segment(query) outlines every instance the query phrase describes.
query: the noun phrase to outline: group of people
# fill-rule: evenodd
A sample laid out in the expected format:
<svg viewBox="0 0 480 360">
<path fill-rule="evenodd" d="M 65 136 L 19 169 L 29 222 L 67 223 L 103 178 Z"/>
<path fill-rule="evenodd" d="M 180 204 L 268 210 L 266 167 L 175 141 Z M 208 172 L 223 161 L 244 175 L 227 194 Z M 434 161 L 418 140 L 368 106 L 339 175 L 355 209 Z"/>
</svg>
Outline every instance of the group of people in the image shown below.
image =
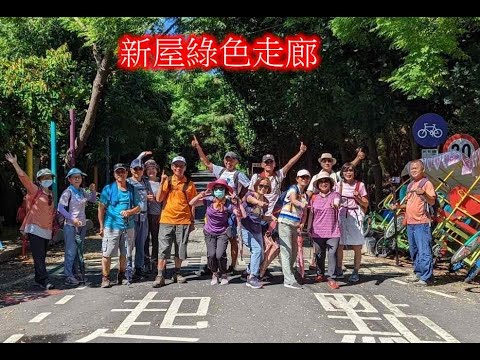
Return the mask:
<svg viewBox="0 0 480 360">
<path fill-rule="evenodd" d="M 270 272 L 260 273 L 264 255 L 264 235 L 276 227 L 273 238 L 278 242 L 285 288 L 302 289 L 302 283 L 293 269 L 298 250 L 297 237 L 302 231 L 308 231 L 315 245 L 314 260 L 317 282 L 327 282 L 332 289 L 340 287 L 335 280 L 343 278 L 343 251 L 346 245 L 354 250 L 354 269 L 349 278 L 349 282 L 358 282 L 364 236 L 363 231 L 363 219 L 369 203 L 365 185 L 355 178 L 355 168 L 366 155 L 360 150 L 353 161 L 345 163 L 339 172 L 332 171 L 337 160 L 329 153 L 323 153 L 318 160 L 323 170 L 312 177 L 306 168 L 296 172 L 296 183 L 282 194 L 281 185 L 288 172 L 308 149 L 302 142 L 298 152 L 281 168 L 276 170 L 275 156 L 267 154 L 262 157 L 262 173 L 254 174 L 250 180 L 243 172 L 236 169 L 239 159 L 233 151 L 225 153 L 223 166 L 212 164 L 205 154 L 196 136 L 191 142 L 202 161 L 218 180 L 208 183 L 207 190 L 198 193 L 194 183 L 185 174 L 187 164 L 184 157 L 176 155 L 171 162 L 172 176 L 167 176 L 164 170 L 159 178 L 159 168 L 154 160 L 141 161 L 152 152 L 144 151 L 128 166 L 119 163 L 113 166 L 114 182 L 105 186 L 100 195 L 98 210 L 99 232 L 102 237 L 102 288 L 110 287 L 113 283 L 110 277 L 111 257 L 120 252 L 116 283 L 139 281 L 155 269 L 157 274 L 153 283 L 154 288 L 165 286 L 167 276 L 166 265 L 174 247 L 175 264 L 172 278 L 173 282 L 183 283 L 187 281 L 181 270 L 182 261 L 186 260 L 188 239 L 193 227 L 195 206 L 204 205 L 206 209 L 204 233 L 207 250 L 208 268 L 212 275 L 211 285 L 226 285 L 229 281 L 228 274 L 235 270 L 239 250 L 238 241 L 243 242 L 251 252 L 250 262 L 242 277 L 250 288 L 261 289 L 263 276 L 270 277 Z M 53 288 L 46 270 L 45 260 L 48 241 L 52 238 L 53 216 L 57 210 L 65 217 L 65 285 L 77 285 L 85 280 L 79 271 L 77 246 L 83 246 L 86 230 L 85 206 L 87 201 L 95 201 L 97 195 L 94 183 L 86 191 L 80 188 L 85 175 L 80 169 L 72 168 L 66 176 L 70 184 L 60 197 L 57 209 L 53 208 L 53 195 L 50 189 L 54 175 L 47 169 L 41 169 L 37 174 L 37 183 L 32 182 L 18 164 L 16 156 L 6 153 L 6 158 L 14 167 L 28 194 L 28 212 L 21 229 L 28 237 L 35 264 L 35 283 L 45 289 Z M 411 174 L 414 185 L 407 196 L 406 207 L 406 220 L 416 279 L 420 286 L 431 280 L 433 262 L 428 260 L 428 238 L 422 204 L 436 200 L 432 183 L 423 181 L 423 164 L 418 160 L 411 163 Z M 227 245 L 231 244 L 231 266 L 227 266 Z M 328 256 L 328 268 L 324 263 Z M 128 169 L 133 176 L 128 177 Z"/>
</svg>

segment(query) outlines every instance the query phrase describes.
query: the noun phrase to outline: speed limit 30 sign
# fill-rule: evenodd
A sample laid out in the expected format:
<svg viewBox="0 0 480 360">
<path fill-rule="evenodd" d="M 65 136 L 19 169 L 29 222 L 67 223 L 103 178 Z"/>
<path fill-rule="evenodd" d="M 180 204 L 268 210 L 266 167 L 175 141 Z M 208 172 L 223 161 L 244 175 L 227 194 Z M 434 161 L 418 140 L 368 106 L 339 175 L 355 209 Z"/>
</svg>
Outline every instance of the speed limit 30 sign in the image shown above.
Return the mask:
<svg viewBox="0 0 480 360">
<path fill-rule="evenodd" d="M 473 154 L 473 152 L 479 148 L 477 141 L 471 136 L 467 134 L 455 134 L 446 140 L 443 146 L 443 152 L 454 151 L 458 151 L 469 157 Z"/>
</svg>

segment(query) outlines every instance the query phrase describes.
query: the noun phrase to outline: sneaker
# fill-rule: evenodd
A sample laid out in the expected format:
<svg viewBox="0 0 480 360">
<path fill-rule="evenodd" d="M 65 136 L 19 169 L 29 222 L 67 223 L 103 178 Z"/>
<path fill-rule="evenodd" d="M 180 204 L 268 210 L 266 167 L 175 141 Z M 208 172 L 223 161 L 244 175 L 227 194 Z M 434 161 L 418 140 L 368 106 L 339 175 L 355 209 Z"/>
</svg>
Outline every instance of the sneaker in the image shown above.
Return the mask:
<svg viewBox="0 0 480 360">
<path fill-rule="evenodd" d="M 48 290 L 55 289 L 55 286 L 53 284 L 49 283 L 48 282 L 45 286 L 45 289 Z"/>
<path fill-rule="evenodd" d="M 123 272 L 118 272 L 117 277 L 117 285 L 122 285 L 123 283 L 124 278 L 125 280 L 125 273 Z"/>
<path fill-rule="evenodd" d="M 251 276 L 247 281 L 246 286 L 247 286 L 254 289 L 258 289 L 262 288 L 263 285 L 260 282 L 257 277 L 253 276 Z"/>
<path fill-rule="evenodd" d="M 87 280 L 87 278 L 80 274 L 76 274 L 75 277 L 79 282 L 79 284 L 85 284 L 85 283 Z"/>
<path fill-rule="evenodd" d="M 413 284 L 416 286 L 421 287 L 425 287 L 429 285 L 428 282 L 427 282 L 423 280 L 420 279 Z"/>
<path fill-rule="evenodd" d="M 348 281 L 351 282 L 358 282 L 360 280 L 358 272 L 353 272 L 349 278 Z"/>
<path fill-rule="evenodd" d="M 414 274 L 409 276 L 405 279 L 407 282 L 414 283 L 420 280 L 420 276 L 418 274 Z"/>
<path fill-rule="evenodd" d="M 296 283 L 291 284 L 283 283 L 284 287 L 295 289 L 303 289 L 303 288 L 300 284 Z"/>
<path fill-rule="evenodd" d="M 269 280 L 273 278 L 273 276 L 269 270 L 267 268 L 262 278 L 262 280 L 265 279 L 265 280 Z"/>
<path fill-rule="evenodd" d="M 72 276 L 66 278 L 64 284 L 68 286 L 75 286 L 79 285 L 79 281 L 74 277 Z"/>
<path fill-rule="evenodd" d="M 34 286 L 41 288 L 43 290 L 48 290 L 53 289 L 56 287 L 52 284 L 47 282 L 43 283 L 41 283 L 35 282 Z"/>
<path fill-rule="evenodd" d="M 152 285 L 153 288 L 158 288 L 160 287 L 165 286 L 165 278 L 161 275 L 157 275 Z"/>
<path fill-rule="evenodd" d="M 109 277 L 103 276 L 102 278 L 101 287 L 104 288 L 109 288 L 111 285 Z"/>
<path fill-rule="evenodd" d="M 218 284 L 219 279 L 218 278 L 216 274 L 213 274 L 212 277 L 210 284 L 213 286 Z"/>
<path fill-rule="evenodd" d="M 332 289 L 338 289 L 340 287 L 337 282 L 333 279 L 329 279 L 327 285 L 328 283 L 328 286 Z"/>
<path fill-rule="evenodd" d="M 223 274 L 221 278 L 220 286 L 221 285 L 227 285 L 229 282 L 227 274 Z"/>
<path fill-rule="evenodd" d="M 320 274 L 318 275 L 317 275 L 315 279 L 315 283 L 318 283 L 327 281 L 327 278 L 324 276 L 326 275 Z"/>
<path fill-rule="evenodd" d="M 336 279 L 344 279 L 344 276 L 343 271 L 344 270 L 340 269 L 337 268 L 335 272 L 335 275 L 334 275 Z"/>
<path fill-rule="evenodd" d="M 187 281 L 187 280 L 184 276 L 183 277 L 179 271 L 178 273 L 174 273 L 172 278 L 173 282 L 180 283 L 186 283 Z"/>
</svg>

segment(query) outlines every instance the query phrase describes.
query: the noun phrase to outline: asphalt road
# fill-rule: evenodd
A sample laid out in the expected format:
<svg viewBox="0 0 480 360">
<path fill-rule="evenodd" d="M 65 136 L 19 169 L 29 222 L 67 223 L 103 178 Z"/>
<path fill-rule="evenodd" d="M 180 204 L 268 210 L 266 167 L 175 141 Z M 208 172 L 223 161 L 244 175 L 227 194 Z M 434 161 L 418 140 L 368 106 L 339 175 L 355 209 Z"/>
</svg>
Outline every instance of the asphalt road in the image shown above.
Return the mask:
<svg viewBox="0 0 480 360">
<path fill-rule="evenodd" d="M 200 235 L 192 243 L 191 257 L 183 270 L 190 274 L 186 284 L 170 284 L 159 289 L 152 288 L 150 280 L 130 285 L 114 286 L 108 289 L 99 288 L 100 278 L 99 258 L 90 258 L 87 266 L 89 281 L 84 287 L 37 292 L 28 289 L 8 294 L 13 300 L 21 298 L 21 302 L 0 308 L 0 342 L 235 342 L 289 342 L 293 343 L 318 342 L 354 342 L 358 343 L 405 342 L 480 342 L 478 334 L 480 315 L 480 289 L 478 285 L 444 282 L 423 289 L 405 282 L 405 276 L 409 274 L 409 267 L 397 268 L 390 261 L 365 256 L 360 282 L 354 285 L 344 282 L 339 290 L 332 290 L 325 284 L 307 283 L 301 291 L 283 287 L 279 262 L 274 262 L 274 280 L 258 290 L 247 288 L 238 275 L 231 278 L 231 284 L 210 286 L 210 278 L 196 274 L 205 261 Z M 62 268 L 57 266 L 51 268 L 55 276 L 61 277 Z M 350 267 L 352 260 L 347 256 L 346 265 Z M 243 259 L 248 263 L 248 256 Z"/>
</svg>

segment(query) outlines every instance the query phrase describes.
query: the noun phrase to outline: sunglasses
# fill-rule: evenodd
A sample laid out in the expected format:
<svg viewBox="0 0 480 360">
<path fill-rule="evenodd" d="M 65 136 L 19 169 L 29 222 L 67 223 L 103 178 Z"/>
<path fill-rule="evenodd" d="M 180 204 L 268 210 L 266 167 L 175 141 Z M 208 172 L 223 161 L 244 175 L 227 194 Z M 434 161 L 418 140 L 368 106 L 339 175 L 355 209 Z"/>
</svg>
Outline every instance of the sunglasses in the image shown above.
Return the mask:
<svg viewBox="0 0 480 360">
<path fill-rule="evenodd" d="M 258 187 L 258 189 L 270 189 L 270 186 L 268 185 L 259 184 Z"/>
<path fill-rule="evenodd" d="M 275 162 L 272 160 L 267 160 L 263 162 L 266 164 L 271 164 Z"/>
<path fill-rule="evenodd" d="M 140 171 L 144 169 L 141 167 L 136 167 L 132 170 L 136 171 Z"/>
<path fill-rule="evenodd" d="M 125 174 L 126 172 L 127 171 L 123 169 L 119 169 L 115 171 L 115 174 Z"/>
<path fill-rule="evenodd" d="M 322 179 L 317 181 L 320 183 L 330 183 L 330 180 L 326 179 Z"/>
<path fill-rule="evenodd" d="M 184 168 L 185 166 L 185 164 L 181 163 L 183 164 L 178 164 L 174 163 L 173 166 L 173 167 L 180 168 Z"/>
<path fill-rule="evenodd" d="M 310 179 L 310 176 L 306 175 L 301 175 L 303 176 L 298 176 L 303 180 Z"/>
<path fill-rule="evenodd" d="M 331 163 L 334 161 L 330 159 L 322 159 L 321 162 L 326 162 Z"/>
<path fill-rule="evenodd" d="M 220 187 L 214 187 L 213 190 L 224 190 L 224 187 L 222 186 L 218 186 Z"/>
</svg>

